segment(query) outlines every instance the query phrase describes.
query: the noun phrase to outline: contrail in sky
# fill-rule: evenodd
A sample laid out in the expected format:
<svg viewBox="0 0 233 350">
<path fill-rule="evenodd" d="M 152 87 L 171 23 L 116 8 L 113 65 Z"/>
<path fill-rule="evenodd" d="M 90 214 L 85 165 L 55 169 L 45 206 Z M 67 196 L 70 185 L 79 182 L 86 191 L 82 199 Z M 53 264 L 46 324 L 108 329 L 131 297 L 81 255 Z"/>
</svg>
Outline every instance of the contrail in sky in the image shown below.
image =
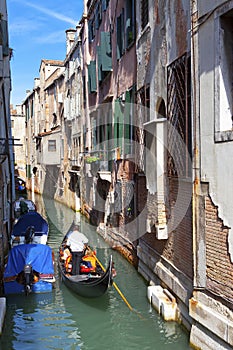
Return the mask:
<svg viewBox="0 0 233 350">
<path fill-rule="evenodd" d="M 43 13 L 47 14 L 47 15 L 58 19 L 64 22 L 66 22 L 72 24 L 74 26 L 78 25 L 77 24 L 77 21 L 75 21 L 71 18 L 63 15 L 54 11 L 48 9 L 35 4 L 30 3 L 26 1 L 24 4 L 30 7 L 34 8 Z"/>
</svg>

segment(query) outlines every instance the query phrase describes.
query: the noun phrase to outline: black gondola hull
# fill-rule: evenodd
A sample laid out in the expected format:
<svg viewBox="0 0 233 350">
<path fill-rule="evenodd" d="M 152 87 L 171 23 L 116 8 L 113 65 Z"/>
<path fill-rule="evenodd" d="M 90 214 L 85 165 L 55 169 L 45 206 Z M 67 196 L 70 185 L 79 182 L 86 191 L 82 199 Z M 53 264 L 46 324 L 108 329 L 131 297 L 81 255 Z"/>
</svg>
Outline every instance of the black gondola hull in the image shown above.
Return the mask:
<svg viewBox="0 0 233 350">
<path fill-rule="evenodd" d="M 112 283 L 111 273 L 112 265 L 112 259 L 110 259 L 109 265 L 104 275 L 100 277 L 89 277 L 85 275 L 69 276 L 66 275 L 63 270 L 63 267 L 59 261 L 59 268 L 61 273 L 62 279 L 62 280 L 67 287 L 77 294 L 84 297 L 90 298 L 94 298 L 99 297 L 105 294 Z"/>
<path fill-rule="evenodd" d="M 112 257 L 110 256 L 108 267 L 107 266 L 106 272 L 103 267 L 99 264 L 99 273 L 92 273 L 76 275 L 71 275 L 66 271 L 64 262 L 62 259 L 61 253 L 63 250 L 63 245 L 68 235 L 72 231 L 73 223 L 71 227 L 64 238 L 61 244 L 59 251 L 58 266 L 61 274 L 62 280 L 66 286 L 70 289 L 75 293 L 83 297 L 92 298 L 99 297 L 106 293 L 108 289 L 112 284 Z M 99 259 L 96 258 L 97 264 Z"/>
</svg>

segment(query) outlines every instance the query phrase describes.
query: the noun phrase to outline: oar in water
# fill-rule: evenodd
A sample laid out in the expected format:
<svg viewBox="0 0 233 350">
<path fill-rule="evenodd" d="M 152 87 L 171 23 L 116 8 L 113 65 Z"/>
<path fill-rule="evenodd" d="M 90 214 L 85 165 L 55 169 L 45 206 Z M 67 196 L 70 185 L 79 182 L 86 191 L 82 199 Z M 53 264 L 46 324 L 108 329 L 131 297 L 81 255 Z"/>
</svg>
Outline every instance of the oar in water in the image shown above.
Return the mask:
<svg viewBox="0 0 233 350">
<path fill-rule="evenodd" d="M 135 310 L 133 308 L 127 300 L 126 298 L 121 291 L 115 282 L 112 283 L 114 284 L 112 284 L 123 300 L 131 311 Z M 95 255 L 96 260 L 101 267 L 104 272 L 106 271 L 105 269 L 97 257 Z"/>
<path fill-rule="evenodd" d="M 136 312 L 142 319 L 142 317 L 130 304 L 119 288 L 115 282 L 113 282 L 113 285 L 116 290 L 122 299 L 128 307 L 130 310 Z M 106 270 L 102 264 L 91 249 L 89 248 L 91 247 L 88 247 L 93 254 L 93 255 L 100 266 L 105 273 Z"/>
</svg>

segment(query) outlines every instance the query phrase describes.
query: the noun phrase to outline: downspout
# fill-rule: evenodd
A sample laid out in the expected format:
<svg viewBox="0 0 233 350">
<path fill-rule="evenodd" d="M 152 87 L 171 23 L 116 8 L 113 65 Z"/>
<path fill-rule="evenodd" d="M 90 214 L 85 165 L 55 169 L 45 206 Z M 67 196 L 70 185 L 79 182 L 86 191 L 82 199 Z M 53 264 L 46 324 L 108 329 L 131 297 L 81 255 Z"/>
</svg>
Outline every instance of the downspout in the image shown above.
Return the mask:
<svg viewBox="0 0 233 350">
<path fill-rule="evenodd" d="M 84 11 L 83 15 L 84 25 L 84 39 L 83 37 L 84 52 L 83 65 L 84 69 L 85 81 L 86 101 L 86 105 L 84 113 L 87 128 L 86 141 L 86 146 L 88 147 L 88 151 L 92 150 L 91 149 L 91 127 L 90 123 L 89 106 L 88 82 L 88 65 L 90 61 L 88 46 L 89 44 L 88 21 L 88 17 L 87 4 L 88 0 L 84 0 Z"/>
<path fill-rule="evenodd" d="M 203 276 L 202 270 L 206 267 L 199 264 L 203 264 L 203 257 L 205 259 L 205 246 L 201 248 L 200 239 L 201 230 L 200 223 L 200 204 L 201 206 L 200 198 L 201 194 L 200 173 L 200 106 L 198 105 L 200 88 L 199 84 L 197 85 L 198 63 L 199 58 L 197 54 L 196 56 L 198 44 L 198 29 L 197 22 L 198 18 L 197 5 L 197 1 L 193 0 L 191 3 L 191 39 L 192 61 L 192 98 L 193 102 L 192 106 L 193 114 L 193 163 L 193 175 L 192 198 L 192 210 L 193 216 L 192 220 L 193 238 L 193 284 L 194 290 L 205 288 L 205 272 Z"/>
</svg>

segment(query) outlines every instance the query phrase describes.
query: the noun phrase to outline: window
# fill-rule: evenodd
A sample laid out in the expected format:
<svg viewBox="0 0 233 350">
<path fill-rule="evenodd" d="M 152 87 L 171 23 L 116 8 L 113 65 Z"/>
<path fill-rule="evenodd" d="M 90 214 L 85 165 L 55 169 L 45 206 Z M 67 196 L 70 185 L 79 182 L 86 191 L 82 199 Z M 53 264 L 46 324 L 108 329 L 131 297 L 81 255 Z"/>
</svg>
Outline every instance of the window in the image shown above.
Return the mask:
<svg viewBox="0 0 233 350">
<path fill-rule="evenodd" d="M 55 152 L 56 150 L 56 140 L 48 140 L 48 152 Z"/>
<path fill-rule="evenodd" d="M 102 4 L 100 3 L 96 5 L 95 14 L 95 29 L 97 29 L 98 30 L 102 20 Z"/>
<path fill-rule="evenodd" d="M 124 53 L 125 48 L 124 35 L 124 9 L 119 17 L 117 17 L 117 59 L 120 59 Z"/>
<path fill-rule="evenodd" d="M 137 100 L 138 104 L 142 107 L 141 109 L 141 113 L 143 117 L 143 123 L 148 122 L 150 118 L 150 87 L 148 86 L 143 86 L 138 92 L 137 96 Z"/>
<path fill-rule="evenodd" d="M 233 10 L 223 14 L 223 15 L 216 19 L 217 23 L 218 33 L 217 37 L 219 38 L 217 46 L 218 50 L 218 55 L 216 55 L 216 67 L 218 67 L 216 70 L 215 89 L 217 93 L 215 101 L 216 114 L 215 127 L 215 141 L 228 141 L 233 140 L 233 92 L 232 88 L 233 82 Z"/>
<path fill-rule="evenodd" d="M 88 26 L 89 32 L 89 42 L 92 42 L 94 40 L 95 36 L 95 17 L 93 17 L 93 18 L 89 20 Z"/>
<path fill-rule="evenodd" d="M 119 60 L 125 52 L 125 50 L 131 46 L 131 45 L 135 40 L 135 0 L 127 0 L 125 9 L 122 9 L 121 15 L 117 17 L 116 32 L 117 30 L 117 59 Z"/>
<path fill-rule="evenodd" d="M 167 148 L 169 151 L 167 159 L 167 173 L 169 177 L 178 177 L 176 176 L 189 177 L 191 174 L 191 165 L 189 161 L 192 153 L 192 147 L 191 143 L 192 139 L 191 128 L 191 59 L 189 55 L 185 54 L 168 66 L 167 71 L 167 84 L 168 88 L 167 93 L 167 118 L 169 122 L 167 129 Z M 174 130 L 176 130 L 178 137 L 174 137 Z M 187 147 L 183 147 L 184 144 Z"/>
<path fill-rule="evenodd" d="M 125 28 L 126 26 L 126 46 L 127 48 L 134 42 L 135 38 L 135 0 L 127 0 L 126 5 L 126 23 Z"/>
<path fill-rule="evenodd" d="M 149 18 L 149 11 L 148 0 L 141 0 L 141 29 L 143 30 L 146 26 L 148 24 Z"/>
</svg>

